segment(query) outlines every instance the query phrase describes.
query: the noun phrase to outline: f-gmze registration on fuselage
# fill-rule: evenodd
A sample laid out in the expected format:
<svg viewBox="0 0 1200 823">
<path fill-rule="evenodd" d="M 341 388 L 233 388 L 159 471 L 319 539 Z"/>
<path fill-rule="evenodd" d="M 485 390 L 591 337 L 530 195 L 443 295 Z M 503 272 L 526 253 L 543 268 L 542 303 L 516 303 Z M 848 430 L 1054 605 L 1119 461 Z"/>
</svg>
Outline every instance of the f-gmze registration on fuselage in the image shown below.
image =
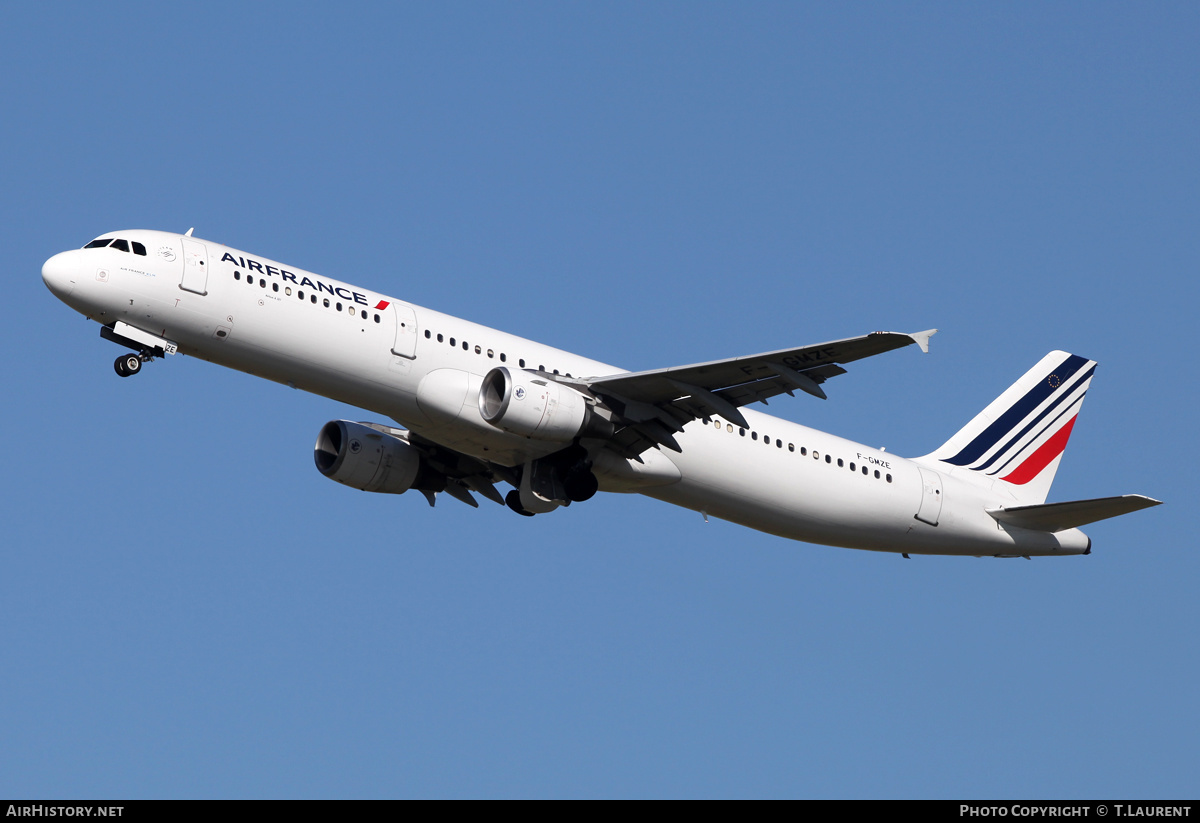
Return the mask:
<svg viewBox="0 0 1200 823">
<path fill-rule="evenodd" d="M 354 489 L 397 494 L 416 489 L 432 503 L 443 493 L 475 507 L 478 494 L 523 515 L 543 514 L 591 498 L 597 491 L 635 492 L 786 538 L 836 546 L 902 553 L 1009 557 L 1090 553 L 1091 541 L 1077 527 L 1159 503 L 1140 494 L 1047 504 L 1046 497 L 1096 365 L 1084 357 L 1052 351 L 936 451 L 922 457 L 905 459 L 745 407 L 795 390 L 824 399 L 823 383 L 845 372 L 847 363 L 914 344 L 926 352 L 933 330 L 914 333 L 876 332 L 832 342 L 684 366 L 632 373 L 590 359 L 185 234 L 133 229 L 105 234 L 80 249 L 55 254 L 42 267 L 43 280 L 57 298 L 101 325 L 102 336 L 132 351 L 116 359 L 117 374 L 130 377 L 155 358 L 178 352 L 361 407 L 399 424 L 334 420 L 320 429 L 314 452 L 319 472 Z"/>
</svg>

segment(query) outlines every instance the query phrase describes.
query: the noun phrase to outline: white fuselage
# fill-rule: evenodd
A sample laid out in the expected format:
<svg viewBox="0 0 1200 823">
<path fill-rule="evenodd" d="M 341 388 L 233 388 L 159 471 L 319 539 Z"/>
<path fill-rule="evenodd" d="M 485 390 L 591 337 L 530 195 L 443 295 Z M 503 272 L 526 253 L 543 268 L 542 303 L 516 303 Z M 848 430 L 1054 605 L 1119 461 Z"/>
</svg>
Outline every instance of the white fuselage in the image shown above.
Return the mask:
<svg viewBox="0 0 1200 823">
<path fill-rule="evenodd" d="M 479 459 L 510 467 L 544 456 L 563 446 L 506 433 L 483 420 L 476 402 L 484 375 L 499 365 L 581 377 L 612 375 L 624 370 L 474 323 L 217 244 L 176 234 L 141 230 L 116 233 L 145 246 L 145 256 L 108 247 L 59 253 L 47 262 L 42 274 L 52 292 L 68 305 L 105 326 L 117 321 L 176 344 L 180 352 L 386 415 L 428 440 Z M 650 449 L 641 464 L 609 456 L 610 470 L 597 466 L 602 491 L 633 491 L 783 537 L 837 546 L 897 552 L 976 555 L 1078 554 L 1087 551 L 1088 539 L 1075 528 L 1055 534 L 1001 526 L 984 509 L 1013 502 L 990 488 L 919 463 L 746 408 L 747 429 L 719 418 L 691 421 L 677 437 L 681 453 Z"/>
</svg>

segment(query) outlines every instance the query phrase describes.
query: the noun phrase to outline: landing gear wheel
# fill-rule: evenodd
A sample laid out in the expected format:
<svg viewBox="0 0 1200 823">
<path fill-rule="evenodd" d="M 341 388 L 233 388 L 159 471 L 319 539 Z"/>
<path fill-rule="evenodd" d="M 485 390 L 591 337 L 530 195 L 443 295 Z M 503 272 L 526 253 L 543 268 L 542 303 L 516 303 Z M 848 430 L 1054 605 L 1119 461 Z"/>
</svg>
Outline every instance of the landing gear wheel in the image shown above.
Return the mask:
<svg viewBox="0 0 1200 823">
<path fill-rule="evenodd" d="M 598 480 L 592 472 L 586 469 L 571 471 L 564 480 L 564 488 L 569 499 L 575 502 L 583 502 L 594 496 L 598 490 Z"/>
<path fill-rule="evenodd" d="M 506 505 L 512 510 L 518 514 L 528 517 L 533 517 L 534 514 L 524 509 L 520 500 L 520 493 L 516 488 L 508 492 L 505 498 Z"/>
<path fill-rule="evenodd" d="M 136 354 L 128 354 L 118 357 L 114 364 L 114 368 L 117 374 L 123 377 L 127 377 L 136 374 L 141 370 L 142 362 L 141 357 Z"/>
</svg>

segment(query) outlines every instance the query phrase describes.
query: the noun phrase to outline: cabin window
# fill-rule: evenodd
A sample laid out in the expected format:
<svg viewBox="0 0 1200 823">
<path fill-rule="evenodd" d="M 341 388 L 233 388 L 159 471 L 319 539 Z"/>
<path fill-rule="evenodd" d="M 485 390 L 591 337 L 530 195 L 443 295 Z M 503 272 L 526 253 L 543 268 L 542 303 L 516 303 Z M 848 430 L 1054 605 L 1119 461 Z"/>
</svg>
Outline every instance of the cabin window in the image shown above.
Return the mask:
<svg viewBox="0 0 1200 823">
<path fill-rule="evenodd" d="M 462 343 L 462 348 L 465 352 L 469 349 L 469 345 L 467 341 L 464 340 Z"/>
<path fill-rule="evenodd" d="M 431 334 L 430 330 L 426 329 L 424 332 L 424 336 L 427 340 L 431 338 Z"/>
<path fill-rule="evenodd" d="M 311 294 L 313 295 L 310 295 L 310 301 L 313 305 L 317 303 L 317 297 L 315 294 Z"/>
<path fill-rule="evenodd" d="M 807 455 L 807 448 L 802 446 L 800 449 L 800 454 L 803 456 Z"/>
<path fill-rule="evenodd" d="M 436 337 L 437 342 L 440 342 L 438 343 L 444 342 L 444 338 L 442 334 L 438 333 Z"/>
<path fill-rule="evenodd" d="M 756 441 L 758 438 L 757 432 L 753 431 L 751 433 L 751 438 Z"/>
<path fill-rule="evenodd" d="M 849 465 L 849 469 L 852 473 L 856 471 L 856 467 L 855 463 L 851 462 Z"/>
<path fill-rule="evenodd" d="M 455 338 L 451 337 L 450 339 L 449 337 L 449 344 L 452 348 L 453 347 L 457 344 Z"/>
<path fill-rule="evenodd" d="M 525 366 L 525 361 L 522 357 L 522 359 L 519 359 L 519 366 L 522 368 L 526 367 Z"/>
<path fill-rule="evenodd" d="M 788 447 L 789 452 L 794 452 L 795 450 L 794 444 L 790 443 L 789 442 Z"/>
<path fill-rule="evenodd" d="M 892 475 L 888 474 L 886 476 L 886 482 L 891 483 L 892 483 Z"/>
<path fill-rule="evenodd" d="M 500 357 L 501 362 L 506 362 L 506 354 L 501 352 Z"/>
<path fill-rule="evenodd" d="M 874 478 L 879 479 L 881 475 L 879 470 L 875 470 L 874 473 Z"/>
<path fill-rule="evenodd" d="M 826 453 L 825 457 L 825 461 L 827 464 L 831 464 L 832 460 L 830 455 Z"/>
<path fill-rule="evenodd" d="M 233 274 L 234 274 L 234 278 L 235 280 L 240 281 L 241 277 L 240 272 L 235 270 Z"/>
<path fill-rule="evenodd" d="M 288 287 L 285 287 L 285 295 L 290 296 L 291 296 L 292 292 L 292 290 L 289 285 Z"/>
<path fill-rule="evenodd" d="M 477 344 L 474 348 L 474 353 L 477 355 L 481 354 L 481 347 Z"/>
<path fill-rule="evenodd" d="M 260 287 L 264 289 L 266 288 L 266 283 L 265 279 L 260 279 L 259 282 Z"/>
<path fill-rule="evenodd" d="M 323 305 L 324 307 L 328 307 L 330 306 L 330 302 L 328 298 L 324 298 L 326 299 L 323 299 Z"/>
<path fill-rule="evenodd" d="M 353 306 L 349 306 L 351 307 L 348 307 L 348 312 L 350 316 L 355 316 L 356 312 L 355 308 Z"/>
<path fill-rule="evenodd" d="M 864 465 L 861 469 L 863 476 L 867 476 L 869 471 L 868 467 Z"/>
<path fill-rule="evenodd" d="M 726 424 L 726 429 L 728 433 L 732 433 L 733 432 L 733 428 L 732 424 Z"/>
<path fill-rule="evenodd" d="M 272 290 L 277 293 L 279 291 L 279 287 L 278 283 L 273 283 L 272 286 Z"/>
<path fill-rule="evenodd" d="M 492 358 L 494 357 L 494 353 L 492 349 L 487 349 L 487 354 L 488 358 Z"/>
<path fill-rule="evenodd" d="M 375 323 L 377 323 L 377 324 L 381 322 L 380 315 L 376 313 L 373 318 Z"/>
<path fill-rule="evenodd" d="M 839 458 L 837 460 L 837 464 L 839 468 L 845 467 L 844 466 L 844 464 L 843 459 Z"/>
<path fill-rule="evenodd" d="M 781 440 L 777 439 L 775 442 L 776 447 L 781 449 L 783 445 Z"/>
</svg>

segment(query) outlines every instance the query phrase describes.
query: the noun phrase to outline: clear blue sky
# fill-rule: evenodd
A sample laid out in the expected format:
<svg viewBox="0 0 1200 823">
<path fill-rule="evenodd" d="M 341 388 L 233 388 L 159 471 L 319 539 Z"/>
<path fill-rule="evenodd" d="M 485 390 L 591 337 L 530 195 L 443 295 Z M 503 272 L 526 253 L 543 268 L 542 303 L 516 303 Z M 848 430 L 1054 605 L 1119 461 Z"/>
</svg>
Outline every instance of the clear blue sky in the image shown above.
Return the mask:
<svg viewBox="0 0 1200 823">
<path fill-rule="evenodd" d="M 1200 248 L 1200 10 L 1194 3 L 919 4 L 735 3 L 136 4 L 12 4 L 0 35 L 7 281 L 3 567 L 0 576 L 0 796 L 97 797 L 472 796 L 1194 797 L 1198 794 L 1196 456 L 1195 286 Z M 325 420 L 368 414 L 185 357 L 155 363 L 133 380 L 112 373 L 117 348 L 45 290 L 38 271 L 46 257 L 116 228 L 195 229 L 195 234 L 630 368 L 655 368 L 889 330 L 941 329 L 928 356 L 910 348 L 860 364 L 829 385 L 830 400 L 781 398 L 769 411 L 909 456 L 932 450 L 1050 349 L 1065 348 L 1101 363 L 1050 499 L 1146 493 L 1167 505 L 1091 527 L 1092 556 L 1035 561 L 913 558 L 792 543 L 638 497 L 607 496 L 529 521 L 499 507 L 357 493 L 320 477 L 310 447 Z"/>
</svg>

